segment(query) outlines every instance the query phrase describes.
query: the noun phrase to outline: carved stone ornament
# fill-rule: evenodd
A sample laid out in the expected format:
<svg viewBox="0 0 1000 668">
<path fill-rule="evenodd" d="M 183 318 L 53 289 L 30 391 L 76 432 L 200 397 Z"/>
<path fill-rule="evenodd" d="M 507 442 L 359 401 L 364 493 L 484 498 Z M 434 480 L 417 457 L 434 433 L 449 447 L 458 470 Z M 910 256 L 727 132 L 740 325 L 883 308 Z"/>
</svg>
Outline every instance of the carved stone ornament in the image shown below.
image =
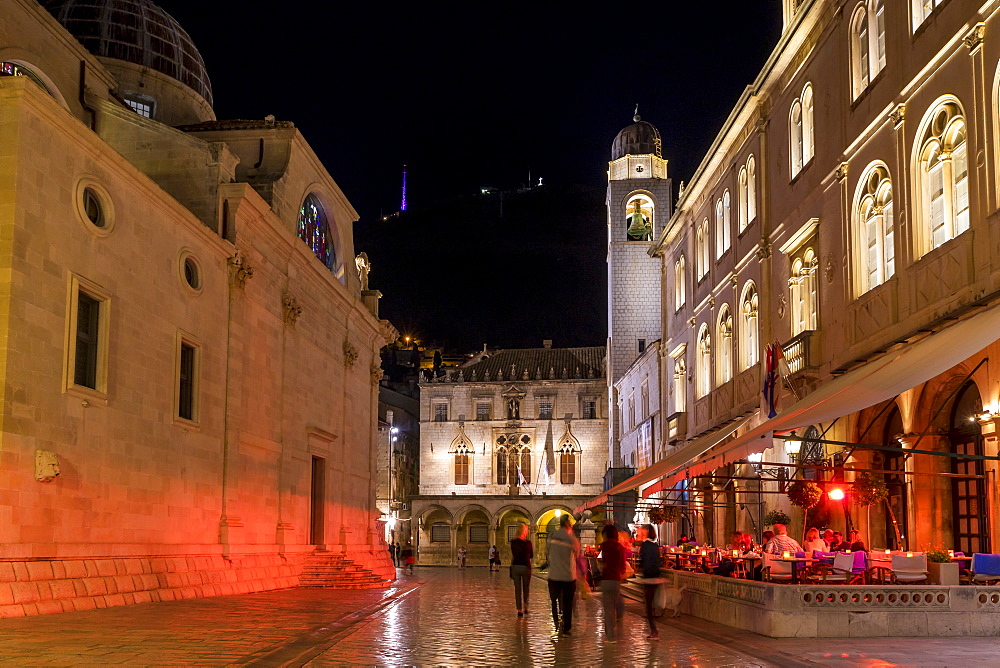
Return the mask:
<svg viewBox="0 0 1000 668">
<path fill-rule="evenodd" d="M 970 51 L 970 54 L 975 53 L 981 46 L 983 42 L 985 34 L 985 23 L 981 22 L 975 25 L 963 39 L 966 46 Z"/>
<path fill-rule="evenodd" d="M 345 367 L 349 369 L 353 367 L 359 356 L 359 350 L 351 343 L 349 339 L 345 339 L 343 343 L 343 354 Z"/>
<path fill-rule="evenodd" d="M 688 322 L 689 326 L 691 326 L 692 328 L 696 325 L 696 321 L 697 322 L 695 317 L 691 317 Z"/>
<path fill-rule="evenodd" d="M 387 320 L 383 318 L 379 323 L 380 328 L 379 332 L 384 342 L 384 345 L 390 345 L 398 339 L 400 335 L 399 331 Z"/>
<path fill-rule="evenodd" d="M 738 276 L 734 274 L 731 278 L 731 283 L 734 288 L 738 286 L 739 282 L 739 278 Z"/>
<path fill-rule="evenodd" d="M 60 467 L 58 459 L 55 453 L 49 451 L 39 450 L 35 450 L 35 480 L 41 482 L 50 482 L 60 475 Z"/>
<path fill-rule="evenodd" d="M 380 366 L 373 362 L 370 366 L 370 373 L 371 383 L 374 387 L 378 385 L 383 376 L 383 371 Z"/>
<path fill-rule="evenodd" d="M 827 257 L 825 268 L 825 275 L 827 283 L 832 284 L 835 278 L 837 266 L 836 259 L 833 253 L 829 253 Z"/>
<path fill-rule="evenodd" d="M 244 289 L 247 280 L 253 276 L 254 272 L 253 267 L 248 264 L 241 251 L 237 249 L 233 256 L 227 259 L 230 271 L 230 277 L 231 285 L 239 289 Z"/>
<path fill-rule="evenodd" d="M 716 304 L 716 301 L 714 296 L 709 296 L 708 302 L 709 308 L 714 308 Z"/>
<path fill-rule="evenodd" d="M 906 107 L 905 103 L 899 103 L 891 113 L 890 111 L 889 118 L 895 127 L 897 127 L 902 123 L 905 118 L 905 113 Z"/>
<path fill-rule="evenodd" d="M 295 297 L 290 294 L 285 294 L 282 299 L 283 319 L 284 323 L 289 326 L 294 326 L 302 312 L 302 308 L 297 301 Z"/>
<path fill-rule="evenodd" d="M 762 260 L 771 257 L 771 245 L 770 241 L 766 239 L 762 239 L 759 246 L 756 250 L 756 255 L 758 260 Z"/>
<path fill-rule="evenodd" d="M 842 162 L 835 171 L 835 178 L 839 181 L 843 181 L 847 177 L 848 173 L 848 162 Z"/>
<path fill-rule="evenodd" d="M 778 300 L 777 314 L 779 319 L 784 318 L 787 307 L 787 297 L 783 292 L 779 295 Z"/>
<path fill-rule="evenodd" d="M 362 291 L 369 290 L 369 276 L 371 269 L 371 263 L 366 253 L 362 252 L 355 258 L 355 262 L 358 273 Z"/>
</svg>

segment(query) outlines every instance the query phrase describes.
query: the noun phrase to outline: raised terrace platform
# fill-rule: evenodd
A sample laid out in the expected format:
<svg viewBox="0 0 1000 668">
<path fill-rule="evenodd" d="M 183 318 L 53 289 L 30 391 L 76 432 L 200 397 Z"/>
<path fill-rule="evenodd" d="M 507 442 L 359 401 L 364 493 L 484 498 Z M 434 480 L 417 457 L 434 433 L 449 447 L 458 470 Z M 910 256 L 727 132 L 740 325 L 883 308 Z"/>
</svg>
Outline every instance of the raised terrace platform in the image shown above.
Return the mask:
<svg viewBox="0 0 1000 668">
<path fill-rule="evenodd" d="M 1000 636 L 1000 586 L 947 586 L 791 585 L 743 580 L 705 574 L 663 571 L 669 586 L 686 587 L 680 609 L 682 613 L 775 638 L 950 636 Z"/>
</svg>

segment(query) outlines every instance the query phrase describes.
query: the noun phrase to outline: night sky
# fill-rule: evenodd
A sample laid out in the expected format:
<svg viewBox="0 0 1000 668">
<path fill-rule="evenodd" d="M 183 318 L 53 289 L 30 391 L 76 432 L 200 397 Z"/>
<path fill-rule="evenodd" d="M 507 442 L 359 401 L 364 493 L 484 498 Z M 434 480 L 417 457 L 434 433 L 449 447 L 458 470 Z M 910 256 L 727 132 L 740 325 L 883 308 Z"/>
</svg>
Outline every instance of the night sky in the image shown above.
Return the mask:
<svg viewBox="0 0 1000 668">
<path fill-rule="evenodd" d="M 296 124 L 361 215 L 355 229 L 357 251 L 367 250 L 373 263 L 372 286 L 383 291 L 382 313 L 401 328 L 454 347 L 540 345 L 541 338 L 556 338 L 556 345 L 601 345 L 606 335 L 605 217 L 600 208 L 611 142 L 639 104 L 639 114 L 660 129 L 674 187 L 691 176 L 745 86 L 752 82 L 780 37 L 781 0 L 727 3 L 724 16 L 713 3 L 576 4 L 444 3 L 273 3 L 261 13 L 239 3 L 157 0 L 188 31 L 207 63 L 219 119 L 276 117 Z M 529 174 L 560 193 L 585 192 L 585 221 L 548 219 L 537 224 L 550 250 L 565 238 L 573 271 L 555 261 L 525 277 L 526 289 L 509 289 L 494 264 L 473 261 L 456 264 L 452 274 L 423 271 L 436 258 L 468 258 L 486 243 L 508 258 L 535 244 L 521 222 L 508 229 L 499 220 L 470 236 L 461 233 L 462 220 L 449 220 L 449 211 L 463 211 L 483 184 L 509 190 L 528 183 Z M 380 215 L 399 209 L 400 171 L 408 163 L 409 209 L 416 215 L 395 221 L 396 229 L 380 223 Z M 470 291 L 449 289 L 458 282 L 488 287 L 489 297 L 470 300 Z M 521 324 L 498 329 L 495 323 L 515 308 L 522 312 Z M 562 290 L 573 283 L 567 299 L 533 301 L 533 295 Z M 581 310 L 601 316 L 566 330 L 567 317 L 580 319 Z M 588 256 L 580 258 L 580 234 Z M 577 301 L 586 294 L 593 295 L 585 306 Z"/>
</svg>

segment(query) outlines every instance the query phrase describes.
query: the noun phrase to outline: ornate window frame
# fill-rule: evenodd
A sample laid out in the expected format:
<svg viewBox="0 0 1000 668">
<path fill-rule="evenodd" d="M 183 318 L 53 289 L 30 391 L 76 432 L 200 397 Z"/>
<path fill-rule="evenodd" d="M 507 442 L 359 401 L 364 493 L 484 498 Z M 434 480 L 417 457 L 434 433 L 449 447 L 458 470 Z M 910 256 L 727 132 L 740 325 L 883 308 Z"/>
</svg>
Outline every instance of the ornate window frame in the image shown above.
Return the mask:
<svg viewBox="0 0 1000 668">
<path fill-rule="evenodd" d="M 759 330 L 759 296 L 754 281 L 747 281 L 742 289 L 740 304 L 741 317 L 740 348 L 740 369 L 745 370 L 751 368 L 758 363 L 760 343 Z"/>
<path fill-rule="evenodd" d="M 855 296 L 859 296 L 885 282 L 895 274 L 895 249 L 893 187 L 888 168 L 884 162 L 875 161 L 867 167 L 857 185 L 852 213 L 855 251 L 854 255 L 855 265 L 854 278 L 857 287 Z"/>
</svg>

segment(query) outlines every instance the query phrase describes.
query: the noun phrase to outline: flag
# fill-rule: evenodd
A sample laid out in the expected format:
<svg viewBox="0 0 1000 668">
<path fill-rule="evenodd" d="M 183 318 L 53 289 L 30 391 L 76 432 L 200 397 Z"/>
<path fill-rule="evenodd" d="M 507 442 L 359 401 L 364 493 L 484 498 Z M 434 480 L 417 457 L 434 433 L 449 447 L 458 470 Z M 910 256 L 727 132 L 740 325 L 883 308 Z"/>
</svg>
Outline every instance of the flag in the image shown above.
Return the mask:
<svg viewBox="0 0 1000 668">
<path fill-rule="evenodd" d="M 524 477 L 521 469 L 520 465 L 517 466 L 518 486 L 526 486 L 527 482 Z"/>
<path fill-rule="evenodd" d="M 547 485 L 553 484 L 556 471 L 552 427 L 551 419 L 548 424 L 548 428 L 544 450 L 544 469 L 545 475 L 544 480 Z"/>
<path fill-rule="evenodd" d="M 783 351 L 779 343 L 775 342 L 774 346 L 777 364 L 776 365 L 778 371 L 783 378 L 788 378 L 791 374 L 790 369 L 783 353 Z"/>
<path fill-rule="evenodd" d="M 777 359 L 775 347 L 768 343 L 765 349 L 765 369 L 762 392 L 762 411 L 766 410 L 768 419 L 776 416 L 776 401 Z"/>
</svg>

